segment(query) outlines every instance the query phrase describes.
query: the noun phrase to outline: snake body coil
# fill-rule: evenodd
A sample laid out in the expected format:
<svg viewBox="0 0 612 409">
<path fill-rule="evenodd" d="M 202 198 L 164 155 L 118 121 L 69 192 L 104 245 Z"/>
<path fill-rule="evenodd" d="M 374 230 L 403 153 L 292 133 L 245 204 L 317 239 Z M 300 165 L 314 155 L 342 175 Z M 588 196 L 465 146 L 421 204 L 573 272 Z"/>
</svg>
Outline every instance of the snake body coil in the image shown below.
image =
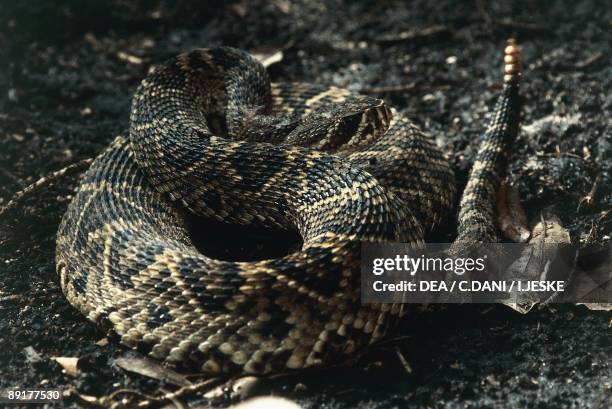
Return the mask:
<svg viewBox="0 0 612 409">
<path fill-rule="evenodd" d="M 153 357 L 173 363 L 192 362 L 208 373 L 234 372 L 261 373 L 326 365 L 378 340 L 404 310 L 404 305 L 360 304 L 360 247 L 363 242 L 423 242 L 423 233 L 453 207 L 454 175 L 438 148 L 407 119 L 387 107 L 383 101 L 336 88 L 304 84 L 270 84 L 263 66 L 245 52 L 223 47 L 182 54 L 153 71 L 142 83 L 133 97 L 129 137 L 119 137 L 92 163 L 60 225 L 57 241 L 57 267 L 67 299 L 93 321 L 113 330 L 125 345 L 145 350 Z M 298 231 L 304 241 L 300 250 L 280 258 L 248 262 L 232 262 L 212 259 L 200 253 L 190 241 L 183 211 L 233 224 L 266 226 Z M 480 240 L 494 240 L 487 195 L 493 193 L 518 124 L 516 73 L 508 78 L 494 120 L 485 137 L 462 209 L 465 221 L 476 220 Z M 470 239 L 464 222 L 460 219 L 460 235 Z"/>
</svg>

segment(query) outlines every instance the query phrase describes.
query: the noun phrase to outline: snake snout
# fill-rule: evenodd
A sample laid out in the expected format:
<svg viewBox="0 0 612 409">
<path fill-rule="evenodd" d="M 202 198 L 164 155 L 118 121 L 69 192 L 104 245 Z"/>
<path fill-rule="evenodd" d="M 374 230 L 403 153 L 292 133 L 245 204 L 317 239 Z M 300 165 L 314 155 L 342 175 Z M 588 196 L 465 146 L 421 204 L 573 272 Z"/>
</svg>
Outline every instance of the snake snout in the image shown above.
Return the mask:
<svg viewBox="0 0 612 409">
<path fill-rule="evenodd" d="M 353 150 L 370 144 L 383 135 L 388 130 L 392 116 L 390 109 L 383 100 L 369 97 L 358 97 L 341 104 L 337 109 L 336 115 L 337 119 L 337 123 L 334 129 L 336 135 L 336 139 L 342 139 L 342 143 L 338 144 L 338 150 Z"/>
<path fill-rule="evenodd" d="M 285 143 L 311 147 L 319 150 L 333 152 L 352 151 L 370 144 L 383 135 L 389 127 L 392 115 L 390 110 L 383 100 L 365 96 L 356 96 L 320 108 L 313 112 L 304 119 L 297 128 L 288 135 Z"/>
</svg>

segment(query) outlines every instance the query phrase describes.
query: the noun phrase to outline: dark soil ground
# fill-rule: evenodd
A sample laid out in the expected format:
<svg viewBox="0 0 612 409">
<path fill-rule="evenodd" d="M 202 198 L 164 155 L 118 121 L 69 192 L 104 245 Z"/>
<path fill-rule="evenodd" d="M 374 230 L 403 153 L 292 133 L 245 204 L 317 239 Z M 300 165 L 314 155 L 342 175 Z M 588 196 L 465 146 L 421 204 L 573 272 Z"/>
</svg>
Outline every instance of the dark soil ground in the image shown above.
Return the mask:
<svg viewBox="0 0 612 409">
<path fill-rule="evenodd" d="M 455 169 L 459 188 L 464 184 L 480 133 L 500 85 L 500 51 L 507 36 L 516 35 L 525 48 L 524 123 L 511 167 L 512 179 L 520 190 L 529 218 L 536 219 L 543 208 L 552 206 L 576 244 L 609 243 L 612 226 L 612 70 L 610 62 L 612 11 L 609 1 L 459 2 L 448 0 L 402 2 L 380 1 L 240 1 L 236 2 L 138 1 L 0 1 L 0 207 L 17 191 L 47 173 L 96 154 L 127 126 L 130 96 L 151 65 L 190 48 L 226 44 L 256 52 L 283 50 L 283 59 L 269 68 L 273 79 L 327 83 L 380 95 L 421 125 L 443 147 Z M 402 328 L 405 340 L 376 349 L 350 367 L 264 380 L 254 392 L 292 397 L 308 408 L 501 407 L 511 408 L 578 407 L 609 408 L 612 396 L 611 315 L 566 305 L 539 309 L 522 316 L 504 307 L 463 307 L 407 319 Z M 54 266 L 54 235 L 77 178 L 73 177 L 47 191 L 37 193 L 0 221 L 0 386 L 61 387 L 72 392 L 65 402 L 71 406 L 85 405 L 78 395 L 105 396 L 121 388 L 152 394 L 174 389 L 171 384 L 121 370 L 113 361 L 126 351 L 116 343 L 96 345 L 104 336 L 63 299 Z M 77 376 L 65 374 L 52 356 L 80 357 Z M 435 234 L 439 241 L 453 240 L 452 224 Z M 181 398 L 196 404 L 209 404 L 198 392 Z M 234 244 L 220 228 L 228 252 L 250 243 Z M 139 394 L 125 393 L 131 405 L 143 398 Z M 213 404 L 229 405 L 231 392 Z M 23 351 L 30 346 L 40 355 L 34 359 Z M 410 371 L 401 363 L 400 354 L 409 362 Z"/>
</svg>

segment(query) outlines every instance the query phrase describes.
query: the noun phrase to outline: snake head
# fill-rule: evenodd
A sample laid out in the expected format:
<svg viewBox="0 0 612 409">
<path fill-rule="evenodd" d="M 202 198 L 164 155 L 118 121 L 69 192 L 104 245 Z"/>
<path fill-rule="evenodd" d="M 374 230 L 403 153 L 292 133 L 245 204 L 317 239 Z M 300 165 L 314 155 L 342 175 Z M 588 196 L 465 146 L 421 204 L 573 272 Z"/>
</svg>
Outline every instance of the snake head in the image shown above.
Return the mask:
<svg viewBox="0 0 612 409">
<path fill-rule="evenodd" d="M 274 116 L 269 114 L 269 109 L 264 106 L 256 106 L 254 107 L 237 107 L 228 122 L 230 135 L 235 138 L 242 139 L 247 139 L 254 141 L 273 143 L 278 143 L 284 140 L 287 136 L 299 123 L 299 119 L 288 116 Z"/>
<path fill-rule="evenodd" d="M 369 144 L 385 133 L 389 126 L 392 115 L 390 110 L 383 100 L 365 96 L 357 96 L 319 108 L 306 117 L 287 137 L 286 143 L 302 146 L 306 146 L 326 151 L 349 151 Z"/>
</svg>

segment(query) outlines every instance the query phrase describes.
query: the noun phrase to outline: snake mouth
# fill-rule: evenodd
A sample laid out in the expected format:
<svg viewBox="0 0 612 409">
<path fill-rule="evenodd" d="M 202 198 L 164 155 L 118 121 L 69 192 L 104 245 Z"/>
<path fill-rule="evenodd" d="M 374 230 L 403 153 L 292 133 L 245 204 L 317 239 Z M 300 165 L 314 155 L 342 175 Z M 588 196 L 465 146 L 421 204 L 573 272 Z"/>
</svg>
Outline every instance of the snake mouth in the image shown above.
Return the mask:
<svg viewBox="0 0 612 409">
<path fill-rule="evenodd" d="M 213 259 L 232 262 L 249 262 L 270 259 L 280 258 L 299 250 L 303 244 L 303 240 L 298 232 L 272 228 L 224 223 L 212 219 L 199 217 L 192 215 L 186 215 L 187 229 L 193 244 L 202 254 Z"/>
</svg>

